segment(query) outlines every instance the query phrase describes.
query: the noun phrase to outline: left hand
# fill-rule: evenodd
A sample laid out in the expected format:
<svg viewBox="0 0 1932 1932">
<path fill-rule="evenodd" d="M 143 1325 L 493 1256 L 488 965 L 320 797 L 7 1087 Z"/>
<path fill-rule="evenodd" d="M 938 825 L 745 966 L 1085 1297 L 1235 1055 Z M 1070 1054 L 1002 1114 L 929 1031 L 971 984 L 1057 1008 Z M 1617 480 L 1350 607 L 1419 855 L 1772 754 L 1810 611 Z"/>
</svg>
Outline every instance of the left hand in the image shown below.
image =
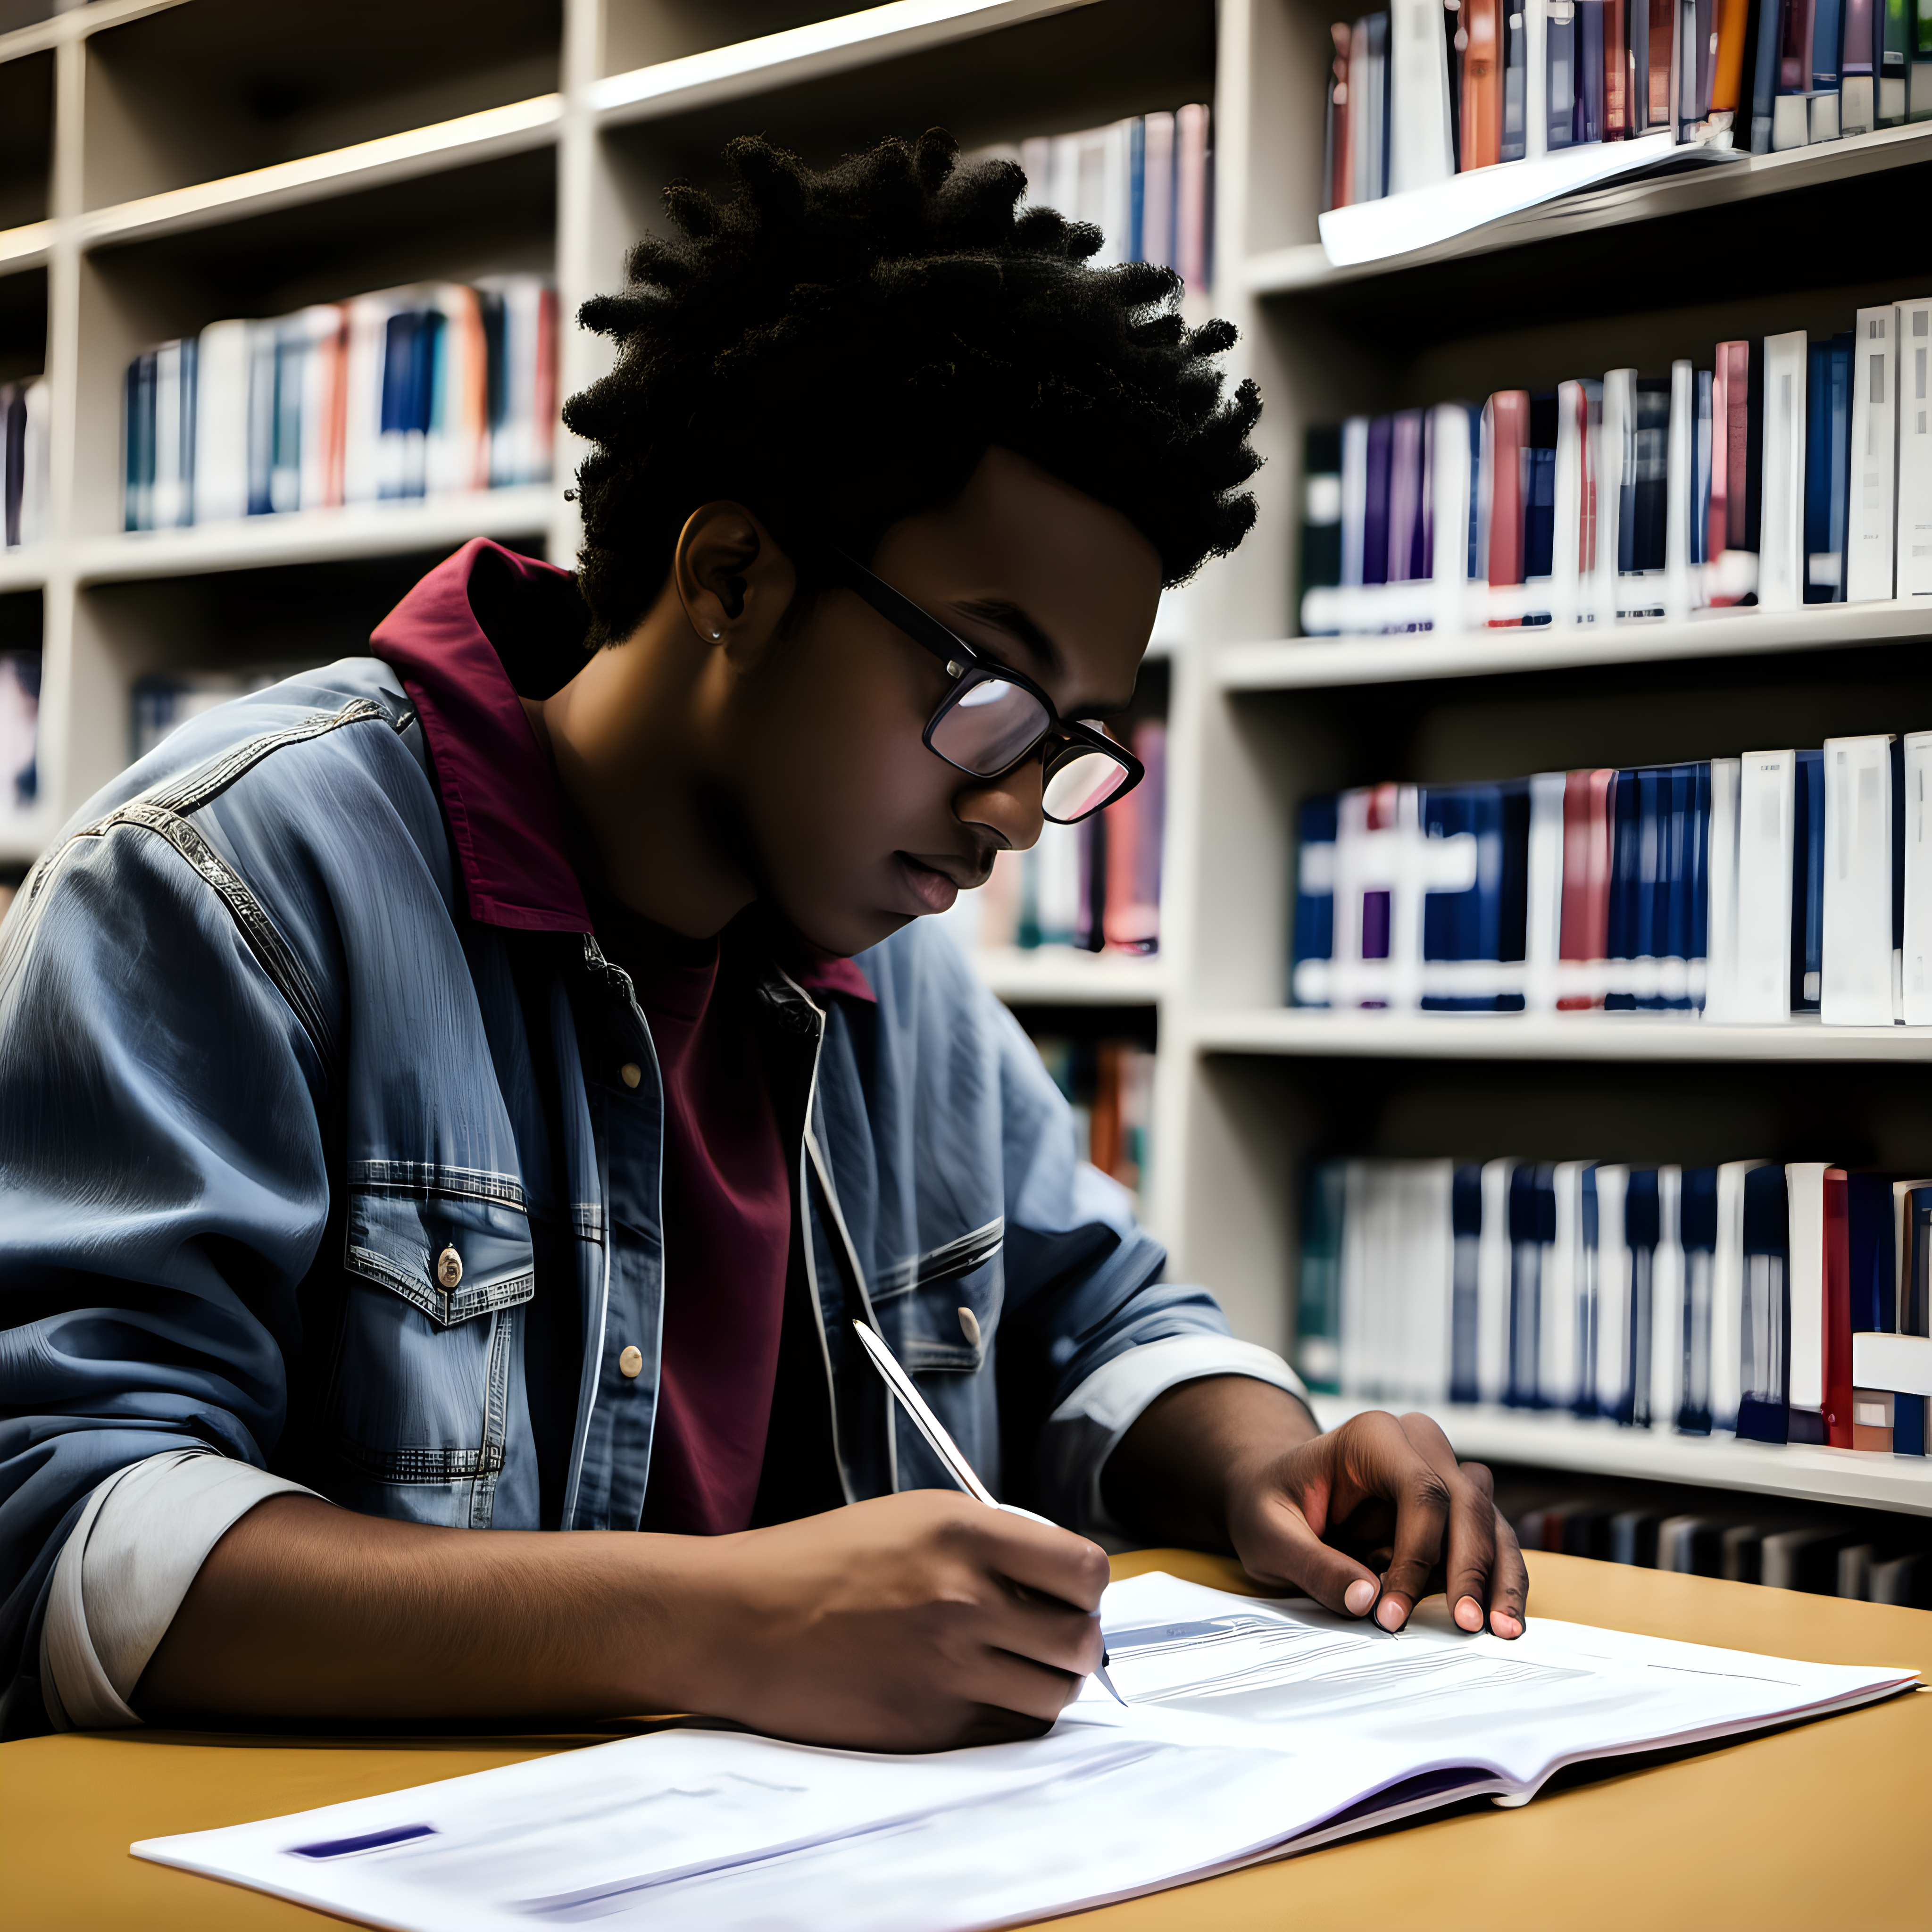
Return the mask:
<svg viewBox="0 0 1932 1932">
<path fill-rule="evenodd" d="M 1252 1380 L 1227 1376 L 1180 1385 L 1151 1405 L 1110 1458 L 1104 1479 L 1108 1508 L 1122 1523 L 1184 1544 L 1231 1548 L 1257 1582 L 1309 1595 L 1338 1613 L 1374 1616 L 1382 1628 L 1400 1630 L 1421 1597 L 1444 1590 L 1458 1628 L 1514 1639 L 1524 1629 L 1528 1575 L 1514 1532 L 1495 1508 L 1490 1472 L 1480 1464 L 1460 1462 L 1440 1427 L 1425 1415 L 1366 1412 L 1327 1432 L 1317 1432 L 1300 1402 L 1278 1389 Z"/>
</svg>

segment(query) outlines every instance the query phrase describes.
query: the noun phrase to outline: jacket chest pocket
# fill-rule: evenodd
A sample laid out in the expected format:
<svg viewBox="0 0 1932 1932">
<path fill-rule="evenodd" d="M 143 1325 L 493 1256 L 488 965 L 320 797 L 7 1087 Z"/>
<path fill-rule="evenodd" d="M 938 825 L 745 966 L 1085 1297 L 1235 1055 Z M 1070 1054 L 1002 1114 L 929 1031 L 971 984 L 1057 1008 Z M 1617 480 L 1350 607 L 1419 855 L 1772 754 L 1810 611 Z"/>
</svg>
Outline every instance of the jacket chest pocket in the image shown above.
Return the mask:
<svg viewBox="0 0 1932 1932">
<path fill-rule="evenodd" d="M 521 1366 L 520 1307 L 535 1295 L 534 1255 L 527 1218 L 513 1182 L 496 1181 L 494 1193 L 373 1187 L 351 1192 L 344 1252 L 346 1302 L 327 1406 L 333 1448 L 354 1507 L 412 1520 L 486 1526 L 505 1460 L 510 1394 Z"/>
<path fill-rule="evenodd" d="M 976 1373 L 986 1362 L 999 1318 L 1004 1288 L 1003 1217 L 900 1264 L 885 1275 L 872 1294 L 884 1322 L 896 1328 L 901 1359 L 910 1371 Z"/>
</svg>

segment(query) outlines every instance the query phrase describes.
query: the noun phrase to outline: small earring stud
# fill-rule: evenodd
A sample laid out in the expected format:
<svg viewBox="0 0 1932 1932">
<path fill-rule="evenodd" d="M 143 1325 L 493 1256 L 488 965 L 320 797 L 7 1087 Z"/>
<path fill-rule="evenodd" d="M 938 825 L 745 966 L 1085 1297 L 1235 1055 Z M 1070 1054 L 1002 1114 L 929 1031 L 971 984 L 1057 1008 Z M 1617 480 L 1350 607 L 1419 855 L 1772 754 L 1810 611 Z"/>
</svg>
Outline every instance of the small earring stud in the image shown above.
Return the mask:
<svg viewBox="0 0 1932 1932">
<path fill-rule="evenodd" d="M 710 634 L 712 638 L 715 640 L 719 640 L 722 637 L 722 632 L 714 628 Z"/>
</svg>

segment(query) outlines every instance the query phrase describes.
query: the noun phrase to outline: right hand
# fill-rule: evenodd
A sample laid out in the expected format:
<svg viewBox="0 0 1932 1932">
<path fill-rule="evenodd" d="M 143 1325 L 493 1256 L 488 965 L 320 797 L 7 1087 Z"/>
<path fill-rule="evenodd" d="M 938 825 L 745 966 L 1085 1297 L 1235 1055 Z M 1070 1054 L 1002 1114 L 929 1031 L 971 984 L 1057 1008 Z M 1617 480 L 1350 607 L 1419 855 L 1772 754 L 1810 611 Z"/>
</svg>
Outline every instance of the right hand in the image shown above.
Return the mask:
<svg viewBox="0 0 1932 1932">
<path fill-rule="evenodd" d="M 1096 1612 L 1109 1572 L 1104 1552 L 1084 1538 L 952 1492 L 928 1490 L 867 1501 L 831 1513 L 735 1535 L 693 1540 L 678 1609 L 680 1681 L 693 1709 L 797 1741 L 886 1752 L 926 1751 L 1035 1736 L 1046 1730 L 1102 1658 Z"/>
</svg>

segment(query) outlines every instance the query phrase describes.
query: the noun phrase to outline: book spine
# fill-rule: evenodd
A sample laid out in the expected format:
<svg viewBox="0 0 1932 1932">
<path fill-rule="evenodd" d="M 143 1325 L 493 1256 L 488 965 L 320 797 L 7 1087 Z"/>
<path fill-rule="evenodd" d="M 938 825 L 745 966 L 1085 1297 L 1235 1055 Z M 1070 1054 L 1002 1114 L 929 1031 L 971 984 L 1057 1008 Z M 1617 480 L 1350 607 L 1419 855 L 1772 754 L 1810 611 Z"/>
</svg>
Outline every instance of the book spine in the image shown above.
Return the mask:
<svg viewBox="0 0 1932 1932">
<path fill-rule="evenodd" d="M 1849 1449 L 1853 1447 L 1852 1375 L 1847 1173 L 1836 1167 L 1826 1170 L 1821 1192 L 1822 1408 L 1828 1442 L 1832 1447 Z"/>
<path fill-rule="evenodd" d="M 1932 1025 L 1932 731 L 1906 736 L 1903 744 L 1901 1009 L 1904 1022 L 1909 1025 Z"/>
<path fill-rule="evenodd" d="M 1525 499 L 1529 432 L 1528 392 L 1516 389 L 1492 394 L 1484 414 L 1484 448 L 1486 510 L 1485 576 L 1492 586 L 1525 581 Z M 1492 620 L 1505 627 L 1516 620 Z"/>
<path fill-rule="evenodd" d="M 1758 596 L 1760 607 L 1774 610 L 1794 610 L 1804 600 L 1807 342 L 1802 331 L 1766 338 L 1763 346 L 1762 501 Z"/>
<path fill-rule="evenodd" d="M 1893 891 L 1892 740 L 1888 736 L 1826 740 L 1823 750 L 1825 862 L 1822 868 L 1820 1002 L 1822 1022 L 1828 1025 L 1889 1025 L 1892 1021 Z"/>
<path fill-rule="evenodd" d="M 1438 0 L 1394 0 L 1390 17 L 1390 190 L 1398 194 L 1447 179 L 1455 171 L 1449 120 L 1447 62 L 1444 60 Z"/>
<path fill-rule="evenodd" d="M 1506 54 L 1502 0 L 1463 0 L 1462 8 L 1468 43 L 1463 52 L 1463 95 L 1460 120 L 1462 138 L 1460 167 L 1466 171 L 1498 164 L 1503 158 L 1504 70 Z"/>
<path fill-rule="evenodd" d="M 1502 11 L 1504 56 L 1503 116 L 1499 157 L 1502 161 L 1520 160 L 1527 157 L 1530 106 L 1529 10 L 1535 0 L 1509 0 Z"/>
<path fill-rule="evenodd" d="M 1902 302 L 1897 306 L 1898 380 L 1897 465 L 1898 518 L 1895 547 L 1896 596 L 1932 604 L 1932 296 Z M 1932 113 L 1932 61 L 1926 63 L 1928 111 Z M 1926 20 L 1932 23 L 1932 0 L 1924 0 Z"/>
<path fill-rule="evenodd" d="M 1807 1012 L 1819 1012 L 1822 988 L 1824 878 L 1826 865 L 1826 784 L 1821 752 L 1801 749 L 1794 754 L 1791 1010 Z"/>
<path fill-rule="evenodd" d="M 1696 508 L 1695 487 L 1696 418 L 1696 370 L 1690 361 L 1680 359 L 1672 362 L 1670 382 L 1665 492 L 1666 500 L 1664 561 L 1666 576 L 1664 606 L 1666 616 L 1680 620 L 1688 616 L 1692 604 L 1693 525 Z"/>
<path fill-rule="evenodd" d="M 1912 0 L 1880 0 L 1876 34 L 1879 62 L 1876 124 L 1881 128 L 1903 124 L 1908 119 L 1912 9 Z"/>
<path fill-rule="evenodd" d="M 1604 81 L 1604 139 L 1610 142 L 1628 138 L 1633 134 L 1628 16 L 1630 0 L 1604 0 L 1603 10 L 1602 51 Z M 1767 0 L 1767 4 L 1776 4 L 1776 0 Z"/>
</svg>

